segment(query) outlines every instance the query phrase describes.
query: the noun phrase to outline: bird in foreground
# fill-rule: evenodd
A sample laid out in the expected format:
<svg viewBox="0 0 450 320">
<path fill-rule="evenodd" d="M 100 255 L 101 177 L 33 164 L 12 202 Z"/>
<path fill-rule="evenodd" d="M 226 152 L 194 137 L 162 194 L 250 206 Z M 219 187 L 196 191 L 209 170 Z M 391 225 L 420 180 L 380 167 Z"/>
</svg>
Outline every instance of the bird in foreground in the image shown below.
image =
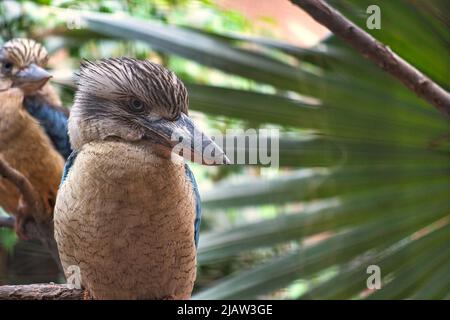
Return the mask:
<svg viewBox="0 0 450 320">
<path fill-rule="evenodd" d="M 61 108 L 52 106 L 60 103 L 59 99 L 53 89 L 48 82 L 51 76 L 44 68 L 48 59 L 48 54 L 42 46 L 32 40 L 24 39 L 14 39 L 4 44 L 0 49 L 0 153 L 11 166 L 23 174 L 32 184 L 40 195 L 45 206 L 45 220 L 51 221 L 60 178 L 63 172 L 64 160 L 59 151 L 67 148 L 69 142 L 67 132 L 67 117 Z M 16 216 L 16 233 L 23 239 L 27 239 L 24 229 L 25 222 L 32 217 L 23 216 L 18 208 L 21 201 L 21 197 L 18 191 L 10 182 L 0 177 L 0 205 L 9 213 Z M 59 143 L 61 150 L 56 147 Z"/>
<path fill-rule="evenodd" d="M 51 75 L 45 70 L 49 57 L 45 48 L 40 44 L 31 39 L 19 38 L 15 38 L 5 43 L 0 49 L 0 76 L 4 84 L 10 83 L 13 87 L 18 87 L 23 91 L 25 96 L 23 103 L 24 107 L 30 115 L 38 121 L 50 139 L 54 148 L 66 159 L 70 155 L 71 151 L 69 139 L 67 132 L 67 125 L 69 113 L 67 109 L 62 107 L 61 101 L 55 90 L 49 81 Z"/>
<path fill-rule="evenodd" d="M 199 193 L 193 174 L 182 158 L 174 154 L 174 147 L 182 146 L 185 151 L 182 156 L 189 158 L 194 154 L 197 162 L 213 164 L 227 164 L 228 159 L 221 149 L 208 137 L 200 132 L 188 115 L 188 97 L 186 88 L 174 73 L 155 63 L 127 58 L 114 58 L 93 62 L 84 62 L 80 69 L 77 91 L 69 120 L 69 136 L 74 150 L 66 163 L 65 171 L 57 198 L 54 217 L 56 241 L 66 276 L 70 276 L 74 266 L 79 268 L 81 284 L 91 298 L 99 299 L 190 299 L 196 275 L 196 251 L 201 213 Z M 211 147 L 214 152 L 202 154 L 206 149 Z"/>
</svg>

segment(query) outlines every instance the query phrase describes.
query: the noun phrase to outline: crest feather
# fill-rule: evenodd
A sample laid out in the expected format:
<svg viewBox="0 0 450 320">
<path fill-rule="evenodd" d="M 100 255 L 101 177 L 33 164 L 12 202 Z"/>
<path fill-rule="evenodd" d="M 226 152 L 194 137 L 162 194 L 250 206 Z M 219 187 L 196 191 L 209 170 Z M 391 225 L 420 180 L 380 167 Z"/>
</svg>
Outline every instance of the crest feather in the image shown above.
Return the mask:
<svg viewBox="0 0 450 320">
<path fill-rule="evenodd" d="M 33 63 L 45 68 L 48 62 L 49 57 L 46 49 L 39 43 L 31 39 L 21 38 L 15 38 L 5 43 L 1 49 L 3 55 L 14 62 L 17 66 L 23 67 Z"/>
<path fill-rule="evenodd" d="M 181 80 L 171 71 L 160 65 L 147 60 L 139 60 L 126 57 L 114 58 L 102 59 L 95 62 L 87 60 L 82 61 L 76 81 L 78 85 L 78 91 L 77 96 L 80 98 L 86 95 L 93 96 L 110 100 L 125 100 L 131 97 L 139 99 L 152 106 L 169 110 L 175 114 L 181 111 L 187 114 L 188 102 L 188 95 L 185 87 Z"/>
</svg>

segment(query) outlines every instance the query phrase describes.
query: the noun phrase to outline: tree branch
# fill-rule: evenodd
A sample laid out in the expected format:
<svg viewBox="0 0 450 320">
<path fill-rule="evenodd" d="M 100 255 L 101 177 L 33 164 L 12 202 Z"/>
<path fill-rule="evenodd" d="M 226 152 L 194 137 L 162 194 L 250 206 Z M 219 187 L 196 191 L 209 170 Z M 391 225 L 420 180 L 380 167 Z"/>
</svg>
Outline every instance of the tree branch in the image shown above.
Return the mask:
<svg viewBox="0 0 450 320">
<path fill-rule="evenodd" d="M 84 299 L 84 290 L 80 289 L 73 289 L 69 288 L 67 284 L 32 284 L 30 285 L 10 285 L 0 286 L 0 300 L 80 300 Z"/>
<path fill-rule="evenodd" d="M 375 63 L 382 69 L 398 79 L 406 86 L 420 97 L 433 105 L 441 112 L 448 117 L 450 117 L 450 94 L 403 59 L 396 54 L 388 47 L 357 26 L 332 7 L 322 0 L 291 0 L 291 2 L 304 10 L 318 22 L 326 27 L 336 35 L 341 38 L 361 53 L 361 54 Z"/>
<path fill-rule="evenodd" d="M 26 235 L 31 239 L 38 239 L 50 253 L 61 271 L 63 270 L 61 264 L 56 242 L 54 236 L 53 220 L 48 221 L 42 217 L 49 216 L 45 214 L 45 208 L 39 195 L 27 178 L 18 171 L 13 168 L 0 156 L 0 175 L 8 180 L 16 186 L 21 194 L 24 205 L 19 205 L 18 211 L 21 211 L 21 214 L 31 218 L 25 223 L 24 228 Z M 3 220 L 5 226 L 10 227 L 12 222 L 14 226 L 14 218 L 7 219 L 3 217 L 2 222 Z"/>
<path fill-rule="evenodd" d="M 40 199 L 39 195 L 32 185 L 29 180 L 18 171 L 11 167 L 0 155 L 0 176 L 2 176 L 14 184 L 22 195 L 24 203 L 27 205 L 30 211 L 36 213 L 31 215 L 39 220 L 43 220 L 42 218 L 44 215 L 44 207 Z"/>
</svg>

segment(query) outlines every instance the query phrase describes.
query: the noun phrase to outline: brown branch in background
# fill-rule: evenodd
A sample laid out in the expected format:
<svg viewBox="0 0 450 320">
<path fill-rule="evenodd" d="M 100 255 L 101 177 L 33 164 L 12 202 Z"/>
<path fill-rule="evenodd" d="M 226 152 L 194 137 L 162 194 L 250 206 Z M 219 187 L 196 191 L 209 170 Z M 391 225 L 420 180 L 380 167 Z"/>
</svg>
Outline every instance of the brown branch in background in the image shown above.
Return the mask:
<svg viewBox="0 0 450 320">
<path fill-rule="evenodd" d="M 291 0 L 291 2 L 304 10 L 318 22 L 326 27 L 337 36 L 341 38 L 361 53 L 361 54 L 375 63 L 382 69 L 398 79 L 416 94 L 436 107 L 437 109 L 448 117 L 450 117 L 450 94 L 392 51 L 389 47 L 380 42 L 346 18 L 342 14 L 322 0 Z"/>
<path fill-rule="evenodd" d="M 17 187 L 23 198 L 23 201 L 26 205 L 30 211 L 35 214 L 31 215 L 41 221 L 43 216 L 44 211 L 44 207 L 40 199 L 39 195 L 32 185 L 29 180 L 18 171 L 13 168 L 0 156 L 0 176 L 2 176 L 8 180 Z"/>
<path fill-rule="evenodd" d="M 69 288 L 67 284 L 32 284 L 30 285 L 10 285 L 0 286 L 0 300 L 80 300 L 84 299 L 84 290 L 80 289 L 73 289 Z"/>
<path fill-rule="evenodd" d="M 29 180 L 18 171 L 13 168 L 0 156 L 0 176 L 8 180 L 17 187 L 22 196 L 18 211 L 23 215 L 30 218 L 26 222 L 23 227 L 27 237 L 31 239 L 38 239 L 50 253 L 62 272 L 62 268 L 54 235 L 53 220 L 47 221 L 42 218 L 45 217 L 45 208 L 39 195 L 32 185 Z M 14 226 L 14 218 L 8 219 L 2 219 L 8 228 L 12 222 Z"/>
</svg>

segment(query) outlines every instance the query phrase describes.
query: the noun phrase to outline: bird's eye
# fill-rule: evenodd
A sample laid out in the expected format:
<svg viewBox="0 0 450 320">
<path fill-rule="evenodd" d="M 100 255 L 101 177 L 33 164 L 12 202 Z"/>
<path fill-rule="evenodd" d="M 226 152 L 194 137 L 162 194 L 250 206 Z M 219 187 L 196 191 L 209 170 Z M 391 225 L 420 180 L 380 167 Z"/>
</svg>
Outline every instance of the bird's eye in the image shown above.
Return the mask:
<svg viewBox="0 0 450 320">
<path fill-rule="evenodd" d="M 13 63 L 9 62 L 4 62 L 2 66 L 3 72 L 10 72 L 13 68 Z"/>
<path fill-rule="evenodd" d="M 144 110 L 144 106 L 143 102 L 137 99 L 132 99 L 130 102 L 130 106 L 131 110 L 136 112 L 140 112 Z"/>
</svg>

